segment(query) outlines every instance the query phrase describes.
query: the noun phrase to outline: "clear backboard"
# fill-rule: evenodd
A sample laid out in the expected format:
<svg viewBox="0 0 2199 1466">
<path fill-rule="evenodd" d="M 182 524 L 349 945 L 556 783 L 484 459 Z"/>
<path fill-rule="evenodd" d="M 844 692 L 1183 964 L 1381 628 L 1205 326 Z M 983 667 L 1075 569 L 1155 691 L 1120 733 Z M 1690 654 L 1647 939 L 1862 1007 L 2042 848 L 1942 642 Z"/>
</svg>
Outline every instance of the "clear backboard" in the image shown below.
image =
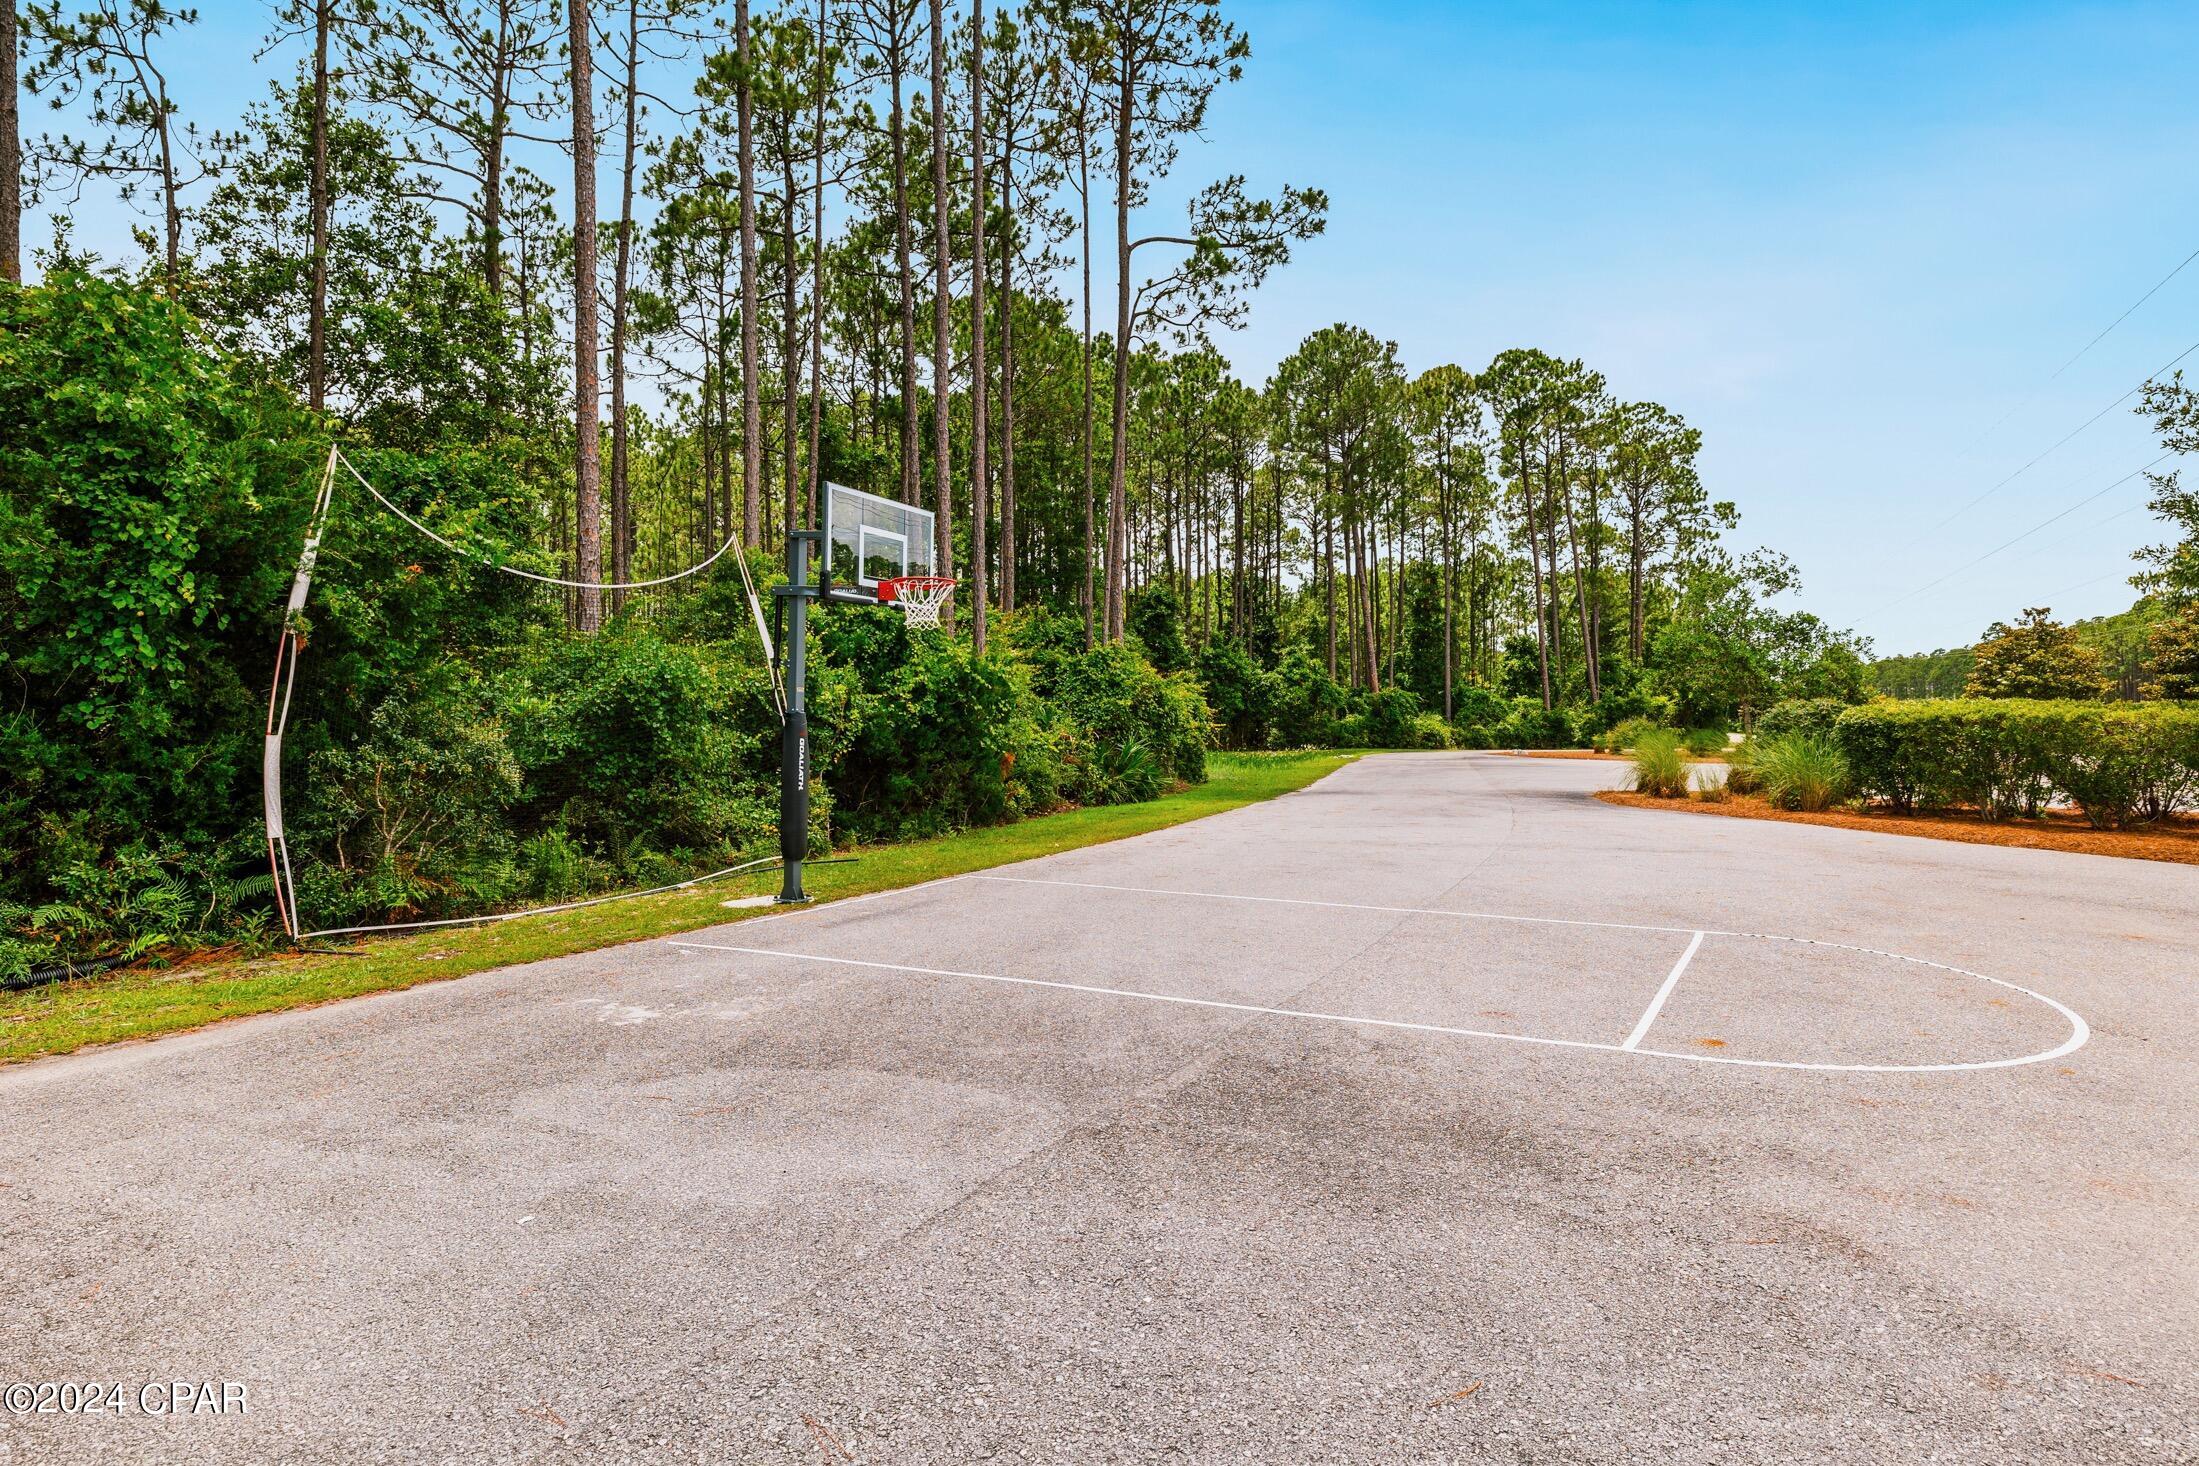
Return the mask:
<svg viewBox="0 0 2199 1466">
<path fill-rule="evenodd" d="M 822 595 L 835 600 L 876 605 L 880 579 L 932 574 L 935 562 L 934 533 L 935 515 L 929 510 L 829 482 L 824 486 L 822 563 L 819 573 Z"/>
</svg>

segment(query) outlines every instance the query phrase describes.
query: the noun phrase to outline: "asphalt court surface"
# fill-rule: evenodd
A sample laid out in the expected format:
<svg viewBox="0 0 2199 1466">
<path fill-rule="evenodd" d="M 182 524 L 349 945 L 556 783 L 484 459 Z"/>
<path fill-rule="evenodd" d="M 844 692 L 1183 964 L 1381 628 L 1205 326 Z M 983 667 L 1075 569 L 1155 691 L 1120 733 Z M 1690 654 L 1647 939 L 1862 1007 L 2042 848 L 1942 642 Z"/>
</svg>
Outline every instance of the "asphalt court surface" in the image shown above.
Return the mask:
<svg viewBox="0 0 2199 1466">
<path fill-rule="evenodd" d="M 1603 806 L 1614 764 L 1440 753 L 1369 758 L 1286 798 L 1148 836 L 939 883 L 0 1073 L 0 1353 L 16 1378 L 243 1380 L 254 1404 L 243 1418 L 0 1419 L 0 1461 L 1947 1461 L 2192 1462 L 2199 1429 L 2197 880 L 2187 868 Z"/>
<path fill-rule="evenodd" d="M 1059 991 L 1066 1000 L 1236 1005 L 1305 1020 L 1417 1026 L 1454 1037 L 1609 1049 L 1641 1057 L 1759 1066 L 1914 1068 L 2009 1066 L 2060 1058 L 2090 1037 L 2081 1017 L 2056 1000 L 2021 985 L 1924 959 L 1820 939 L 1615 922 L 1142 887 L 1047 877 L 975 874 L 877 900 L 841 922 L 798 922 L 736 934 L 746 939 L 675 938 L 671 944 L 722 970 L 748 972 L 778 962 L 944 981 L 986 981 Z M 1317 1011 L 1288 1005 L 1316 975 L 1327 1006 Z"/>
</svg>

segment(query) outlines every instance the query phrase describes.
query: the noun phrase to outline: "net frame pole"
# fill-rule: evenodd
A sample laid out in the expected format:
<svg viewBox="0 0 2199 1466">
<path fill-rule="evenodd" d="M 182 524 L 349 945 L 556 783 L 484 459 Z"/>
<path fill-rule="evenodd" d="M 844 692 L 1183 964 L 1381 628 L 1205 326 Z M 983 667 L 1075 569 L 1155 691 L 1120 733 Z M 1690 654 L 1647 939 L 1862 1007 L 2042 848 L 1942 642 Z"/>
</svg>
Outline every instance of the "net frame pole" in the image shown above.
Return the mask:
<svg viewBox="0 0 2199 1466">
<path fill-rule="evenodd" d="M 803 888 L 803 865 L 807 848 L 809 752 L 806 707 L 806 642 L 808 605 L 821 591 L 809 578 L 809 552 L 823 540 L 819 531 L 792 531 L 787 537 L 787 581 L 773 591 L 785 598 L 787 611 L 785 701 L 781 763 L 780 838 L 783 880 L 777 904 L 805 904 L 809 899 Z"/>
</svg>

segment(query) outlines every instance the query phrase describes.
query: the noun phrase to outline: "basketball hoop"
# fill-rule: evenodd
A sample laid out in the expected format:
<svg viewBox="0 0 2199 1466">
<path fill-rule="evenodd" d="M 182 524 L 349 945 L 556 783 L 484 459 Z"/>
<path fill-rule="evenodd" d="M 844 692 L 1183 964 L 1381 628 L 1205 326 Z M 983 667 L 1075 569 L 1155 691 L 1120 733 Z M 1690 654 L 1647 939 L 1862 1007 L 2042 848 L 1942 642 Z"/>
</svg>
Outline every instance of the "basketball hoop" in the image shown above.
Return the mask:
<svg viewBox="0 0 2199 1466">
<path fill-rule="evenodd" d="M 911 629 L 936 629 L 940 628 L 942 611 L 959 581 L 951 577 L 914 575 L 881 579 L 877 583 L 879 603 L 899 606 L 904 612 Z"/>
</svg>

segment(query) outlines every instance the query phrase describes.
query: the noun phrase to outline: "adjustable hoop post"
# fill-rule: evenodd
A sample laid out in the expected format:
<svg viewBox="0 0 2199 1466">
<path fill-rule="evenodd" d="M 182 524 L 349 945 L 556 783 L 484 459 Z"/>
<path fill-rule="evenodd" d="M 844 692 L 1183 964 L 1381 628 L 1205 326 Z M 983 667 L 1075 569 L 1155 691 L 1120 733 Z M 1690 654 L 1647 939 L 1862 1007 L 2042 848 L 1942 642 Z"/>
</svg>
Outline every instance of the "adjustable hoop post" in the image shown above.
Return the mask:
<svg viewBox="0 0 2199 1466">
<path fill-rule="evenodd" d="M 822 542 L 816 531 L 796 531 L 788 534 L 786 584 L 773 588 L 787 603 L 785 715 L 782 739 L 780 832 L 783 878 L 778 904 L 797 904 L 809 901 L 802 884 L 802 870 L 807 844 L 808 802 L 808 748 L 806 706 L 806 620 L 808 603 L 819 595 L 819 588 L 808 581 L 808 565 L 810 545 Z"/>
</svg>

